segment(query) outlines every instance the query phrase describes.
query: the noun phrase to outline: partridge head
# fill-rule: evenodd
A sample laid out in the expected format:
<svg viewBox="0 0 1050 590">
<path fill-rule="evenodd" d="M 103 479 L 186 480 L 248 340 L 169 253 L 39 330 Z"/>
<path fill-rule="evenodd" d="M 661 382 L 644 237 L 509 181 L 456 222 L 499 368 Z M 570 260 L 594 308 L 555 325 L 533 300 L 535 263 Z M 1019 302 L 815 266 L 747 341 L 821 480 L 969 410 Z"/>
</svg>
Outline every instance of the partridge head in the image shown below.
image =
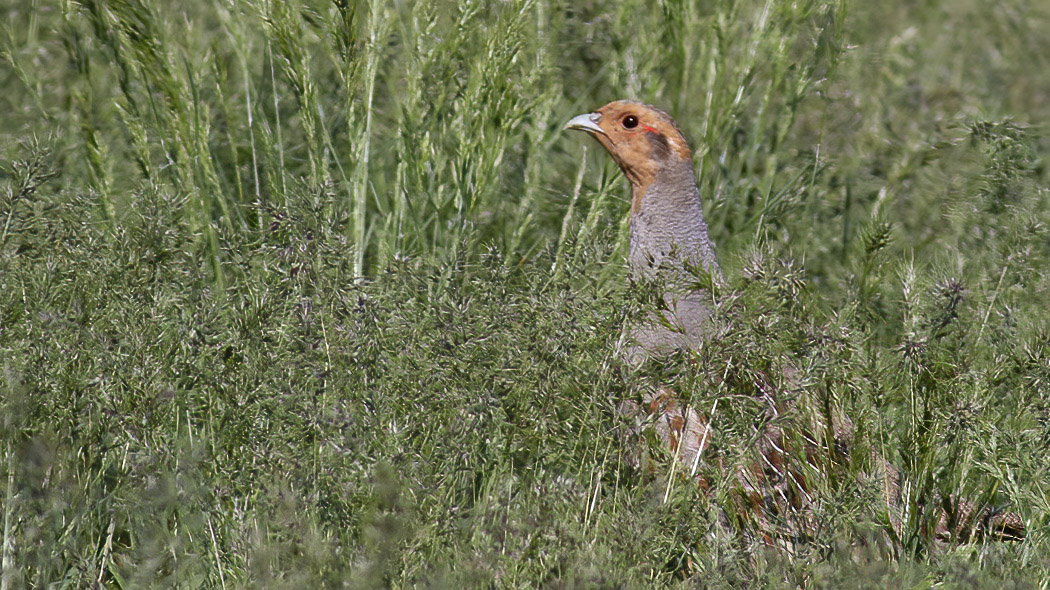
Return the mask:
<svg viewBox="0 0 1050 590">
<path fill-rule="evenodd" d="M 593 112 L 573 117 L 565 127 L 589 133 L 609 152 L 632 185 L 630 266 L 635 277 L 653 277 L 659 274 L 673 282 L 688 282 L 687 267 L 697 265 L 718 278 L 720 273 L 704 219 L 699 192 L 693 172 L 692 152 L 672 118 L 659 109 L 639 102 L 621 100 L 610 103 Z"/>
</svg>

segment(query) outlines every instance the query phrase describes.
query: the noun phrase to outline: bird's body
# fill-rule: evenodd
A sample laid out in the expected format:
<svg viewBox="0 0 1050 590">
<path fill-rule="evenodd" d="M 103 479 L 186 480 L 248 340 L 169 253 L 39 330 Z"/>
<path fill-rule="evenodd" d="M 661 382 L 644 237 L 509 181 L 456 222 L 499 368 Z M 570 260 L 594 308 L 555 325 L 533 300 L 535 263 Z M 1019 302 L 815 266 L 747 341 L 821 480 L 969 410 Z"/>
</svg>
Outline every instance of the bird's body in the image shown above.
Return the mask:
<svg viewBox="0 0 1050 590">
<path fill-rule="evenodd" d="M 672 352 L 698 349 L 714 335 L 711 294 L 698 286 L 701 271 L 721 283 L 721 273 L 707 229 L 700 194 L 693 171 L 692 152 L 672 118 L 657 108 L 637 102 L 621 100 L 570 120 L 565 128 L 583 130 L 599 141 L 624 172 L 632 187 L 629 266 L 633 281 L 651 281 L 660 287 L 665 308 L 629 322 L 624 331 L 631 343 L 622 356 L 631 365 Z M 845 462 L 853 441 L 853 424 L 844 416 L 830 424 L 798 424 L 791 433 L 785 432 L 784 421 L 766 415 L 758 427 L 753 462 L 736 467 L 735 479 L 741 492 L 735 504 L 747 516 L 738 515 L 730 520 L 754 522 L 768 538 L 772 522 L 789 523 L 791 537 L 805 536 L 807 503 L 812 501 L 803 473 L 819 476 L 825 467 Z M 642 406 L 652 417 L 657 434 L 680 461 L 695 470 L 710 442 L 711 424 L 688 406 L 681 404 L 664 384 L 655 384 L 651 393 L 643 396 Z M 937 536 L 963 539 L 967 533 L 987 533 L 1003 539 L 1023 538 L 1025 524 L 1016 515 L 991 511 L 967 502 L 949 499 L 956 507 L 942 510 Z M 906 501 L 902 498 L 899 471 L 874 452 L 871 458 L 873 476 L 882 482 L 884 505 L 894 528 L 899 528 Z M 774 415 L 785 409 L 768 387 L 758 386 Z M 802 448 L 792 448 L 790 440 L 801 441 Z M 821 432 L 830 432 L 831 436 L 813 436 Z"/>
</svg>

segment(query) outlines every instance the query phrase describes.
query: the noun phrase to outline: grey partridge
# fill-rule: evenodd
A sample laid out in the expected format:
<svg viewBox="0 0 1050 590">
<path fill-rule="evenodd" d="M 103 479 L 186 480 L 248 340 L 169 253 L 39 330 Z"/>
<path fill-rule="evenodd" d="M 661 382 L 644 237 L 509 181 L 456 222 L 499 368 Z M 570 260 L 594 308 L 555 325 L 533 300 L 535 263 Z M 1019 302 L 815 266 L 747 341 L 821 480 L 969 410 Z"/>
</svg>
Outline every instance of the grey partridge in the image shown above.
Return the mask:
<svg viewBox="0 0 1050 590">
<path fill-rule="evenodd" d="M 571 119 L 564 128 L 584 131 L 594 137 L 612 156 L 631 184 L 629 269 L 633 280 L 654 281 L 661 287 L 665 308 L 625 327 L 630 345 L 622 356 L 630 365 L 677 350 L 696 349 L 714 334 L 710 293 L 696 287 L 700 269 L 719 282 L 722 276 L 704 218 L 700 194 L 693 172 L 692 152 L 672 118 L 655 107 L 621 99 Z M 790 435 L 780 426 L 764 426 L 757 439 L 754 462 L 738 467 L 734 477 L 741 492 L 734 503 L 740 514 L 730 516 L 735 522 L 751 522 L 768 541 L 773 527 L 793 538 L 805 535 L 807 502 L 812 500 L 803 474 L 843 460 L 852 445 L 852 423 L 845 418 L 833 425 L 833 440 L 824 443 L 804 431 L 819 432 L 828 428 L 822 424 L 811 424 Z M 656 433 L 693 475 L 710 440 L 710 425 L 695 410 L 678 402 L 667 388 L 661 385 L 643 399 L 646 411 L 655 418 Z M 1025 536 L 1024 522 L 1016 515 L 998 512 L 964 501 L 946 497 L 939 510 L 936 538 L 965 540 L 986 535 L 1003 539 L 1019 539 Z M 901 492 L 899 471 L 876 453 L 870 458 L 893 529 L 899 534 L 905 502 Z M 773 413 L 781 411 L 775 393 L 767 393 Z M 786 439 L 803 440 L 806 448 L 793 448 Z"/>
</svg>

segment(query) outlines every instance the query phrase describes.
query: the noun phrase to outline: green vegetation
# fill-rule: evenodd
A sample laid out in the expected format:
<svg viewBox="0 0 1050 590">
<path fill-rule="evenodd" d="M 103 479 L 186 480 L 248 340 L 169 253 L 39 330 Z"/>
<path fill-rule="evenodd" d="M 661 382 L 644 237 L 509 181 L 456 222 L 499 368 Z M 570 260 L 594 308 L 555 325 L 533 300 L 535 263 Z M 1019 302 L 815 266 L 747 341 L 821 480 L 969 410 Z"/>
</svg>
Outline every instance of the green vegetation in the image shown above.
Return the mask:
<svg viewBox="0 0 1050 590">
<path fill-rule="evenodd" d="M 855 3 L 840 0 L 555 2 L 273 1 L 34 0 L 0 6 L 0 414 L 3 479 L 2 587 L 212 588 L 434 587 L 1046 587 L 1050 576 L 1050 276 L 1050 139 L 1050 8 L 1037 0 Z M 819 491 L 820 534 L 794 552 L 772 551 L 720 524 L 719 488 L 707 493 L 672 470 L 659 448 L 632 437 L 618 406 L 664 381 L 707 410 L 717 399 L 718 448 L 744 447 L 756 407 L 746 388 L 790 366 L 800 370 L 799 413 L 834 407 L 852 416 L 861 440 L 903 469 L 912 513 L 900 538 L 887 533 L 858 464 Z M 567 118 L 627 96 L 672 112 L 693 144 L 710 227 L 729 281 L 718 306 L 730 333 L 697 355 L 628 372 L 615 353 L 623 320 L 647 303 L 625 280 L 626 182 L 590 139 L 560 131 Z M 1009 508 L 1029 523 L 1024 542 L 941 546 L 929 539 L 927 506 L 945 492 Z M 640 453 L 653 468 L 637 469 L 628 458 Z"/>
</svg>

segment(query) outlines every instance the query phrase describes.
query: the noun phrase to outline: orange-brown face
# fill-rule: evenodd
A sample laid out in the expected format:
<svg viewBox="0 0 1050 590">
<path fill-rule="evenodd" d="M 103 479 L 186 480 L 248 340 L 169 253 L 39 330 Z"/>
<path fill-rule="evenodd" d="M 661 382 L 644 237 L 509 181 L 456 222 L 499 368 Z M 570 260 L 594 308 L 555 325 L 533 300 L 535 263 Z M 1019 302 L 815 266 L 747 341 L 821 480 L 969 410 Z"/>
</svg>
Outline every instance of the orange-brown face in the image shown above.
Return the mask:
<svg viewBox="0 0 1050 590">
<path fill-rule="evenodd" d="M 598 140 L 616 161 L 635 188 L 644 190 L 654 179 L 662 167 L 681 163 L 692 165 L 691 151 L 671 118 L 663 112 L 651 106 L 631 101 L 621 100 L 612 102 L 594 112 L 575 117 L 566 124 L 566 128 L 586 131 Z"/>
</svg>

